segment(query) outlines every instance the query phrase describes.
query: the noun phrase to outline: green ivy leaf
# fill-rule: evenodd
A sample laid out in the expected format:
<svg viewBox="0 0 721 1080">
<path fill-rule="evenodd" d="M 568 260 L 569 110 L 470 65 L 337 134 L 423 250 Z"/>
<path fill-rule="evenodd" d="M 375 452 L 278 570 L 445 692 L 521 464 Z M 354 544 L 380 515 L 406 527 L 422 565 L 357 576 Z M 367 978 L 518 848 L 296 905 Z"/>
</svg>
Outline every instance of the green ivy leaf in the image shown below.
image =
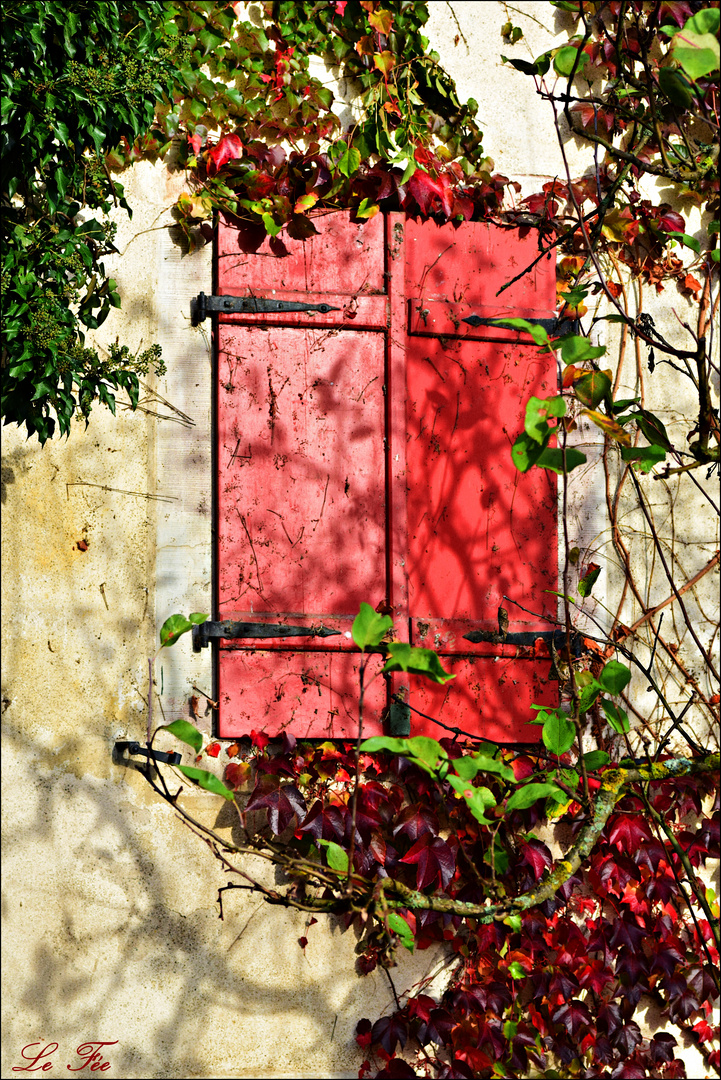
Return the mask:
<svg viewBox="0 0 721 1080">
<path fill-rule="evenodd" d="M 540 467 L 549 469 L 559 475 L 563 475 L 564 469 L 563 451 L 559 448 L 544 448 L 535 463 Z M 565 454 L 566 474 L 587 461 L 585 454 L 573 447 L 566 447 Z"/>
<path fill-rule="evenodd" d="M 717 70 L 720 62 L 719 42 L 717 38 L 719 27 L 719 9 L 708 8 L 698 12 L 686 21 L 683 27 L 674 36 L 671 43 L 671 54 L 691 79 L 696 80 Z"/>
<path fill-rule="evenodd" d="M 644 409 L 633 415 L 640 429 L 650 444 L 659 446 L 668 450 L 672 449 L 665 427 L 661 421 L 652 413 Z"/>
<path fill-rule="evenodd" d="M 596 409 L 597 405 L 609 394 L 612 386 L 611 380 L 605 372 L 597 371 L 592 371 L 578 379 L 573 385 L 573 389 L 577 398 L 590 409 Z"/>
<path fill-rule="evenodd" d="M 512 769 L 501 761 L 491 756 L 481 752 L 451 761 L 456 773 L 463 779 L 470 780 L 474 778 L 479 771 L 498 775 L 507 781 L 513 783 L 515 782 L 515 775 Z"/>
<path fill-rule="evenodd" d="M 482 786 L 476 787 L 472 786 L 468 780 L 449 774 L 447 778 L 448 782 L 465 801 L 470 812 L 479 823 L 487 825 L 493 824 L 492 819 L 487 819 L 485 810 L 496 805 L 496 799 L 492 792 L 486 787 Z"/>
<path fill-rule="evenodd" d="M 579 57 L 579 51 L 577 46 L 573 45 L 568 45 L 560 48 L 556 53 L 553 59 L 553 66 L 557 74 L 568 77 L 576 64 L 576 74 L 580 74 L 589 58 L 587 53 L 583 52 Z"/>
<path fill-rule="evenodd" d="M 550 66 L 550 57 L 546 54 L 544 54 L 532 63 L 519 59 L 514 59 L 501 55 L 501 59 L 504 63 L 508 63 L 517 70 L 528 75 L 544 75 L 548 70 Z"/>
<path fill-rule="evenodd" d="M 381 736 L 375 736 L 363 741 L 360 747 L 360 751 L 370 753 L 375 753 L 381 751 L 406 755 L 408 740 L 401 738 Z"/>
<path fill-rule="evenodd" d="M 566 365 L 575 364 L 597 359 L 605 354 L 606 348 L 602 346 L 593 346 L 587 337 L 579 335 L 568 335 L 560 340 L 561 356 Z"/>
<path fill-rule="evenodd" d="M 348 853 L 336 843 L 322 838 L 318 838 L 317 843 L 325 848 L 328 865 L 330 868 L 340 872 L 347 873 L 349 865 Z"/>
<path fill-rule="evenodd" d="M 193 725 L 185 720 L 180 719 L 163 726 L 162 730 L 167 730 L 181 741 L 192 747 L 195 753 L 199 754 L 202 748 L 203 742 L 203 737 L 199 730 Z"/>
<path fill-rule="evenodd" d="M 700 252 L 700 242 L 692 236 L 688 234 L 674 231 L 666 233 L 666 235 L 677 240 L 685 246 L 696 252 L 698 255 Z"/>
<path fill-rule="evenodd" d="M 361 601 L 359 613 L 354 620 L 351 630 L 353 641 L 363 652 L 368 647 L 377 647 L 380 643 L 388 630 L 394 625 L 391 616 L 378 614 L 369 604 Z"/>
<path fill-rule="evenodd" d="M 579 695 L 578 704 L 579 713 L 582 715 L 588 711 L 594 703 L 603 689 L 595 679 L 591 678 L 587 685 L 583 686 Z"/>
<path fill-rule="evenodd" d="M 596 771 L 604 765 L 609 763 L 610 757 L 608 753 L 596 750 L 583 755 L 583 761 L 587 771 Z"/>
<path fill-rule="evenodd" d="M 627 713 L 621 708 L 606 698 L 601 698 L 600 704 L 606 716 L 611 727 L 619 734 L 629 733 L 630 728 L 629 719 Z"/>
<path fill-rule="evenodd" d="M 234 795 L 222 782 L 218 777 L 208 771 L 193 767 L 181 765 L 177 766 L 178 770 L 195 783 L 202 788 L 214 794 L 220 795 L 229 801 L 234 801 Z"/>
<path fill-rule="evenodd" d="M 611 660 L 605 665 L 598 678 L 601 688 L 614 696 L 618 696 L 625 688 L 631 680 L 631 673 L 629 668 L 625 665 L 615 660 Z"/>
<path fill-rule="evenodd" d="M 403 642 L 391 642 L 388 646 L 389 656 L 382 670 L 384 672 L 401 671 L 422 675 L 437 684 L 443 684 L 456 677 L 443 669 L 437 654 L 432 650 L 415 647 Z"/>
<path fill-rule="evenodd" d="M 593 587 L 601 573 L 603 567 L 595 566 L 579 581 L 578 590 L 579 594 L 584 598 L 591 595 Z"/>
<path fill-rule="evenodd" d="M 666 459 L 666 451 L 663 447 L 655 445 L 644 447 L 621 447 L 621 456 L 624 461 L 632 463 L 638 463 L 638 466 L 642 472 L 649 473 L 653 467 Z"/>
<path fill-rule="evenodd" d="M 161 647 L 170 647 L 184 634 L 192 629 L 193 625 L 199 625 L 206 621 L 210 615 L 203 613 L 191 613 L 187 618 L 181 614 L 175 614 L 169 617 L 164 623 L 160 631 L 160 637 Z"/>
<path fill-rule="evenodd" d="M 516 439 L 512 447 L 511 452 L 512 461 L 517 469 L 522 473 L 527 472 L 532 466 L 536 464 L 543 451 L 543 445 L 539 443 L 523 431 Z"/>
<path fill-rule="evenodd" d="M 537 783 L 533 782 L 519 787 L 509 799 L 506 805 L 506 811 L 525 809 L 533 805 L 542 798 L 551 796 L 557 799 L 566 799 L 565 793 L 553 783 Z"/>
<path fill-rule="evenodd" d="M 560 396 L 555 396 L 544 399 L 531 396 L 526 404 L 525 433 L 540 444 L 545 444 L 552 430 L 548 422 L 548 417 L 560 418 L 566 415 L 566 405 L 564 399 Z"/>
<path fill-rule="evenodd" d="M 549 340 L 548 334 L 544 327 L 530 322 L 522 318 L 509 318 L 507 319 L 498 319 L 492 320 L 492 325 L 502 326 L 527 332 L 533 339 L 536 344 L 540 346 L 547 345 Z"/>
<path fill-rule="evenodd" d="M 402 945 L 412 953 L 415 947 L 415 941 L 413 933 L 407 922 L 397 912 L 393 912 L 388 915 L 388 925 L 391 930 L 399 936 Z"/>
<path fill-rule="evenodd" d="M 554 710 L 550 712 L 543 726 L 542 733 L 543 741 L 549 752 L 559 756 L 567 752 L 573 744 L 576 736 L 576 730 L 573 722 L 563 715 Z"/>
</svg>

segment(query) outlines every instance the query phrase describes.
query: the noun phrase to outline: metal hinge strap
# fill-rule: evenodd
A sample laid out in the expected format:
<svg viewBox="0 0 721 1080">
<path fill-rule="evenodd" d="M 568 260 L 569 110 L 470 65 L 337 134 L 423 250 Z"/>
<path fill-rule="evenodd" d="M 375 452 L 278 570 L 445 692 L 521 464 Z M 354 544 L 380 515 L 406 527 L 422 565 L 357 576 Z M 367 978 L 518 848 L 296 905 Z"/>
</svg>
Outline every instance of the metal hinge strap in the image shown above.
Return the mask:
<svg viewBox="0 0 721 1080">
<path fill-rule="evenodd" d="M 569 333 L 578 333 L 580 328 L 578 320 L 554 318 L 526 318 L 525 321 L 531 324 L 540 326 L 553 336 L 559 336 Z M 498 322 L 503 319 L 503 315 L 492 318 L 485 318 L 472 314 L 461 320 L 473 327 L 488 326 L 498 329 L 515 329 L 511 327 L 498 326 Z"/>
<path fill-rule="evenodd" d="M 196 326 L 212 313 L 237 314 L 257 314 L 291 312 L 325 313 L 343 310 L 325 303 L 315 304 L 303 301 L 286 301 L 260 297 L 248 297 L 207 295 L 201 292 L 191 302 L 191 315 L 192 325 Z"/>
<path fill-rule="evenodd" d="M 474 643 L 487 642 L 497 644 L 505 644 L 519 646 L 533 646 L 538 639 L 543 640 L 548 646 L 552 643 L 555 649 L 559 652 L 566 647 L 566 632 L 563 628 L 554 630 L 546 631 L 503 632 L 499 631 L 472 631 L 463 635 L 464 639 Z M 574 656 L 579 656 L 582 651 L 582 635 L 575 630 L 571 635 L 571 648 Z"/>
<path fill-rule="evenodd" d="M 211 639 L 261 639 L 303 637 L 327 637 L 340 635 L 341 631 L 328 628 L 322 625 L 309 627 L 280 624 L 229 621 L 219 622 L 207 621 L 192 628 L 193 649 L 197 652 L 202 648 L 207 647 Z"/>
<path fill-rule="evenodd" d="M 121 758 L 126 750 L 129 755 L 144 755 L 150 759 L 167 763 L 173 765 L 177 765 L 181 763 L 182 759 L 182 754 L 175 752 L 165 752 L 152 749 L 142 746 L 138 742 L 132 741 L 115 741 L 115 751 Z"/>
</svg>

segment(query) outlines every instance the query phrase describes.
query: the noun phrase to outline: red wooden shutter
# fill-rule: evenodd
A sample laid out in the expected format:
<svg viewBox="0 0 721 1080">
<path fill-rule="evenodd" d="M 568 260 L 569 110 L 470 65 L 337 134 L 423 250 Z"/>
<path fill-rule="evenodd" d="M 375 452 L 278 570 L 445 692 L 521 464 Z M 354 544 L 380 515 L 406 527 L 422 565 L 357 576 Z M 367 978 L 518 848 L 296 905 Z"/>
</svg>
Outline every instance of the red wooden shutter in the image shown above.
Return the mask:
<svg viewBox="0 0 721 1080">
<path fill-rule="evenodd" d="M 349 631 L 361 601 L 391 603 L 397 638 L 436 649 L 456 678 L 441 689 L 396 676 L 374 680 L 366 699 L 365 734 L 381 733 L 391 692 L 399 692 L 415 709 L 470 732 L 508 741 L 536 740 L 539 728 L 527 727 L 531 704 L 557 701 L 557 684 L 548 680 L 549 661 L 509 645 L 472 644 L 462 636 L 472 630 L 494 631 L 504 593 L 535 613 L 555 614 L 555 603 L 543 590 L 557 588 L 556 488 L 542 470 L 518 475 L 510 460 L 510 445 L 522 426 L 527 396 L 555 393 L 555 371 L 547 359 L 512 332 L 464 324 L 466 315 L 552 317 L 555 301 L 555 274 L 548 263 L 495 298 L 495 291 L 535 257 L 533 239 L 480 223 L 441 227 L 381 214 L 359 226 L 342 213 L 316 219 L 319 234 L 304 242 L 288 240 L 249 250 L 239 230 L 221 224 L 218 255 L 218 293 L 329 305 L 331 312 L 221 315 L 217 335 L 217 617 L 336 631 L 331 637 L 222 639 L 218 650 L 219 736 L 288 729 L 300 737 L 353 737 L 357 732 L 358 662 Z M 507 605 L 513 630 L 547 630 L 550 625 Z M 413 711 L 411 732 L 439 735 L 440 728 Z"/>
</svg>

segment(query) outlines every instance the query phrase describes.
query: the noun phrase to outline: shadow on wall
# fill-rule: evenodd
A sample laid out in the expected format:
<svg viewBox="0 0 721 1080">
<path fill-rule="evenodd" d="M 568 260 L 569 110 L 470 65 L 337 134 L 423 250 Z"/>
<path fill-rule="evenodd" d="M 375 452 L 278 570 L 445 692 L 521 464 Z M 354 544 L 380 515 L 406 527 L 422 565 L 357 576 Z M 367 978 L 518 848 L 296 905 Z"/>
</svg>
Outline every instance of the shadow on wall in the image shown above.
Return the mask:
<svg viewBox="0 0 721 1080">
<path fill-rule="evenodd" d="M 18 1056 L 23 1046 L 40 1037 L 57 1042 L 69 1052 L 86 1039 L 119 1040 L 108 1052 L 114 1075 L 127 1077 L 204 1076 L 227 1070 L 230 1076 L 292 1075 L 294 1063 L 307 1062 L 313 1075 L 322 1067 L 358 1069 L 352 1031 L 363 1006 L 352 1007 L 359 980 L 352 976 L 341 993 L 332 968 L 318 970 L 318 954 L 325 949 L 338 960 L 338 932 L 319 927 L 315 943 L 311 931 L 307 957 L 296 943 L 305 930 L 305 915 L 277 911 L 257 918 L 268 907 L 258 897 L 225 893 L 225 921 L 219 921 L 216 895 L 224 879 L 206 849 L 179 826 L 166 807 L 144 806 L 125 783 L 121 769 L 110 782 L 77 777 L 47 767 L 47 753 L 12 727 L 6 738 L 7 753 L 18 761 L 14 797 L 21 802 L 7 843 L 8 886 L 4 902 L 8 949 L 16 962 L 12 1007 L 4 1041 L 7 1054 Z M 373 992 L 372 980 L 365 980 L 364 997 Z M 348 951 L 352 966 L 352 935 L 348 935 Z"/>
</svg>

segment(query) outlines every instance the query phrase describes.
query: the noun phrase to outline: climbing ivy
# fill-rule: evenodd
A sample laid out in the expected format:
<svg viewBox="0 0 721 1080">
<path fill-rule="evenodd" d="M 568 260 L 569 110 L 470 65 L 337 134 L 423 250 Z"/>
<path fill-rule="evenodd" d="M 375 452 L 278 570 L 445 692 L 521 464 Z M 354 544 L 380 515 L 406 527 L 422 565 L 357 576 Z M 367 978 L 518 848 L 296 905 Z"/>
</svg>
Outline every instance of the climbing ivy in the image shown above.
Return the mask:
<svg viewBox="0 0 721 1080">
<path fill-rule="evenodd" d="M 261 235 L 307 237 L 316 231 L 308 212 L 317 207 L 352 207 L 359 218 L 369 218 L 390 201 L 427 213 L 468 219 L 477 207 L 499 208 L 505 179 L 491 176 L 492 163 L 483 160 L 473 101 L 463 105 L 420 29 L 428 18 L 427 4 L 362 2 L 264 4 L 262 26 L 240 17 L 244 5 L 225 2 L 75 3 L 71 6 L 27 0 L 10 8 L 3 22 L 2 187 L 5 210 L 2 231 L 3 336 L 2 411 L 4 421 L 23 425 L 43 442 L 57 431 L 68 435 L 73 415 L 86 421 L 95 400 L 115 408 L 115 391 L 124 390 L 134 406 L 138 397 L 138 374 L 165 372 L 158 345 L 109 344 L 105 350 L 85 344 L 85 331 L 98 329 L 122 299 L 102 260 L 116 252 L 114 210 L 131 212 L 117 174 L 140 159 L 164 159 L 172 168 L 188 168 L 192 191 L 180 197 L 174 211 L 189 250 L 210 240 L 212 217 L 218 210 L 243 219 Z M 360 89 L 361 121 L 343 134 L 331 91 L 310 70 L 310 56 L 320 56 Z M 472 176 L 474 186 L 462 195 L 452 190 L 459 180 Z"/>
</svg>

